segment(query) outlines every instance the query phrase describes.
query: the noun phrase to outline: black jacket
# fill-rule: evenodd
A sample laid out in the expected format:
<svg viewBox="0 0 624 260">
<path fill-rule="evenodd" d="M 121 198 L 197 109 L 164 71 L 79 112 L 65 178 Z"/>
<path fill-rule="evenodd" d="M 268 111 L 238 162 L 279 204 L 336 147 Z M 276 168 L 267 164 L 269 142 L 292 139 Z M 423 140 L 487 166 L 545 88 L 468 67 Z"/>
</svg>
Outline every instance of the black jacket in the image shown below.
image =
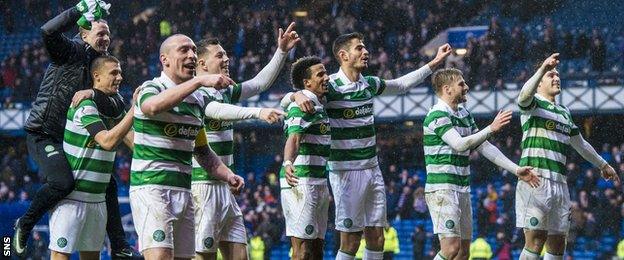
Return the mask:
<svg viewBox="0 0 624 260">
<path fill-rule="evenodd" d="M 77 91 L 92 88 L 92 82 L 89 71 L 90 64 L 94 59 L 102 54 L 96 51 L 78 37 L 70 39 L 62 34 L 75 26 L 77 21 L 81 16 L 79 11 L 74 7 L 63 12 L 46 23 L 41 28 L 43 42 L 51 61 L 42 80 L 37 96 L 25 125 L 25 130 L 30 133 L 47 135 L 62 142 L 67 113 L 73 96 Z M 123 107 L 121 96 L 117 95 L 109 98 L 96 91 L 95 99 L 101 112 L 115 118 L 122 113 Z"/>
</svg>

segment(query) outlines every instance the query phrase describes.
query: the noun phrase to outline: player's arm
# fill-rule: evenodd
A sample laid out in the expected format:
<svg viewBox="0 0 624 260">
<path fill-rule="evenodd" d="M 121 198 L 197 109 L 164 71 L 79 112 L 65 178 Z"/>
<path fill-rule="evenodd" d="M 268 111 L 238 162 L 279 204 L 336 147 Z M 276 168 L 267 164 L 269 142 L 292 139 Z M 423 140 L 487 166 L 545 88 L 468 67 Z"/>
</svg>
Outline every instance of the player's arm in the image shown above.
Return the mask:
<svg viewBox="0 0 624 260">
<path fill-rule="evenodd" d="M 297 132 L 289 133 L 289 134 L 285 144 L 284 151 L 284 162 L 283 164 L 287 183 L 291 186 L 296 186 L 298 183 L 298 179 L 295 175 L 295 170 L 293 164 L 298 154 L 301 138 L 301 133 Z"/>
<path fill-rule="evenodd" d="M 391 95 L 402 94 L 406 92 L 410 89 L 420 84 L 431 74 L 434 69 L 444 62 L 444 61 L 450 54 L 452 50 L 451 46 L 447 43 L 439 47 L 435 58 L 428 63 L 424 66 L 399 78 L 385 81 L 385 88 L 383 88 L 383 81 L 382 83 L 382 87 L 379 89 L 378 94 L 383 95 Z"/>
<path fill-rule="evenodd" d="M 518 105 L 522 108 L 529 108 L 532 103 L 539 84 L 543 76 L 549 71 L 556 67 L 559 62 L 559 53 L 555 53 L 546 59 L 537 71 L 523 86 L 519 94 L 518 99 Z"/>
<path fill-rule="evenodd" d="M 594 166 L 599 168 L 604 179 L 615 180 L 619 181 L 619 177 L 615 171 L 595 150 L 582 136 L 580 133 L 570 137 L 570 145 L 586 160 L 593 164 Z"/>
<path fill-rule="evenodd" d="M 68 31 L 74 27 L 81 16 L 81 14 L 76 7 L 73 7 L 64 11 L 44 24 L 41 28 L 41 32 L 43 43 L 52 61 L 56 63 L 63 63 L 75 55 L 77 46 L 72 43 L 71 40 L 64 36 L 63 33 Z"/>
<path fill-rule="evenodd" d="M 119 123 L 109 130 L 107 130 L 105 126 L 101 120 L 85 126 L 85 127 L 89 133 L 100 146 L 104 149 L 109 151 L 114 149 L 122 140 L 131 128 L 133 122 L 134 110 L 130 110 L 122 119 Z"/>
<path fill-rule="evenodd" d="M 123 141 L 126 146 L 131 150 L 134 151 L 133 149 L 134 147 L 134 132 L 135 131 L 131 130 L 123 137 Z"/>
<path fill-rule="evenodd" d="M 442 117 L 435 120 L 430 124 L 435 124 L 433 128 L 437 135 L 441 136 L 441 139 L 455 150 L 461 152 L 477 147 L 487 140 L 492 134 L 501 130 L 503 126 L 507 125 L 510 121 L 512 111 L 500 111 L 490 125 L 474 134 L 463 137 L 459 134 L 459 132 L 452 127 L 450 117 Z"/>
<path fill-rule="evenodd" d="M 244 185 L 244 180 L 239 176 L 233 173 L 221 160 L 209 146 L 205 130 L 202 128 L 198 134 L 196 141 L 195 139 L 194 157 L 199 164 L 204 169 L 217 179 L 227 182 L 234 191 L 238 192 Z"/>
<path fill-rule="evenodd" d="M 210 74 L 196 77 L 178 85 L 175 87 L 166 89 L 166 90 L 154 95 L 146 97 L 142 97 L 140 108 L 143 113 L 148 116 L 153 116 L 171 109 L 181 102 L 188 96 L 202 86 L 209 86 L 221 88 L 234 84 L 234 83 L 229 77 L 218 74 Z"/>
<path fill-rule="evenodd" d="M 210 118 L 218 120 L 225 120 L 229 121 L 251 119 L 261 119 L 271 124 L 279 121 L 284 114 L 284 112 L 276 109 L 269 108 L 265 108 L 243 107 L 235 105 L 217 102 L 210 102 L 206 107 L 205 111 L 205 115 Z"/>
<path fill-rule="evenodd" d="M 496 147 L 486 140 L 480 145 L 476 149 L 479 153 L 496 165 L 516 175 L 520 179 L 528 183 L 533 187 L 539 187 L 539 179 L 535 173 L 533 172 L 532 167 L 525 166 L 521 167 L 514 163 L 510 160 Z"/>
</svg>

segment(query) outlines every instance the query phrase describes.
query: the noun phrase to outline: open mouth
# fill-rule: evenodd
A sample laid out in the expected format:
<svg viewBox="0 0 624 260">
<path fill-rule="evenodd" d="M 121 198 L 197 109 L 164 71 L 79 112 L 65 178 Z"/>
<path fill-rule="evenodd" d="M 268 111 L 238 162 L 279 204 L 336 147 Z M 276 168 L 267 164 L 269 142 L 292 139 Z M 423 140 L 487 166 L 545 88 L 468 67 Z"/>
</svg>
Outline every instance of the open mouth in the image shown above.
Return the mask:
<svg viewBox="0 0 624 260">
<path fill-rule="evenodd" d="M 183 65 L 184 68 L 194 71 L 196 69 L 196 65 L 193 61 L 192 63 L 187 63 Z"/>
</svg>

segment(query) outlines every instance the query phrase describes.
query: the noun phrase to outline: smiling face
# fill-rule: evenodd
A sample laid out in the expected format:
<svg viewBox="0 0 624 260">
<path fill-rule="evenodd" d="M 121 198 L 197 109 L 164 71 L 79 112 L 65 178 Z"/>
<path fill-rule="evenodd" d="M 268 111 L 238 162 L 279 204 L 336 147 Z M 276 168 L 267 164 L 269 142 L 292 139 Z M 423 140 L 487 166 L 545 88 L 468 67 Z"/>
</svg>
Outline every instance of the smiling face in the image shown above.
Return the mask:
<svg viewBox="0 0 624 260">
<path fill-rule="evenodd" d="M 193 41 L 187 36 L 178 34 L 171 36 L 164 41 L 161 46 L 160 59 L 163 66 L 163 70 L 167 76 L 177 84 L 179 84 L 193 78 L 195 74 L 197 58 L 196 51 L 196 47 Z"/>
<path fill-rule="evenodd" d="M 319 63 L 320 64 L 313 65 L 309 67 L 310 75 L 310 79 L 304 79 L 303 82 L 306 89 L 314 93 L 319 98 L 323 97 L 328 91 L 329 77 L 325 68 L 323 64 Z"/>
<path fill-rule="evenodd" d="M 108 26 L 106 22 L 102 21 L 93 21 L 91 30 L 87 30 L 81 29 L 80 31 L 82 40 L 90 45 L 95 51 L 102 53 L 106 52 L 110 44 L 110 31 Z"/>
<path fill-rule="evenodd" d="M 549 71 L 542 77 L 537 90 L 539 94 L 545 97 L 549 98 L 553 98 L 561 92 L 561 81 L 559 76 L 559 72 L 555 69 Z"/>
<path fill-rule="evenodd" d="M 467 95 L 469 88 L 463 77 L 462 72 L 456 69 L 450 68 L 442 69 L 435 72 L 432 77 L 432 84 L 436 93 L 436 95 L 451 105 L 455 105 L 467 102 Z"/>
<path fill-rule="evenodd" d="M 114 61 L 104 61 L 98 68 L 93 71 L 94 88 L 99 90 L 103 92 L 108 95 L 112 95 L 119 92 L 119 87 L 123 79 L 122 75 L 122 71 L 119 63 Z"/>
<path fill-rule="evenodd" d="M 215 44 L 206 46 L 207 51 L 201 55 L 198 59 L 198 63 L 199 67 L 198 74 L 221 74 L 225 76 L 230 76 L 229 69 L 229 62 L 230 60 L 226 52 L 223 47 L 219 44 Z"/>
</svg>

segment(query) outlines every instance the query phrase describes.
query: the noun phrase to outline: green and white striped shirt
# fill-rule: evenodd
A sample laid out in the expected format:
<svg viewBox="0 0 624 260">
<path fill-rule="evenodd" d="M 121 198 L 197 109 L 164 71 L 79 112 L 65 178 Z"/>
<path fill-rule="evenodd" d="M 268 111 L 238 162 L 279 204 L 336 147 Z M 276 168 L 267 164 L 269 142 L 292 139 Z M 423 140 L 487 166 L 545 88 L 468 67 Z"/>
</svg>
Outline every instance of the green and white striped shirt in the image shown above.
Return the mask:
<svg viewBox="0 0 624 260">
<path fill-rule="evenodd" d="M 579 129 L 572 120 L 571 114 L 566 107 L 552 103 L 537 93 L 533 99 L 530 105 L 526 107 L 520 107 L 521 111 L 521 122 L 523 133 L 521 146 L 522 150 L 522 154 L 519 166 L 532 166 L 540 176 L 550 179 L 554 181 L 566 183 L 566 165 L 567 155 L 570 150 L 570 137 L 580 134 Z"/>
<path fill-rule="evenodd" d="M 147 98 L 156 95 L 165 90 L 177 85 L 162 72 L 161 76 L 143 83 L 134 112 L 135 112 L 133 126 L 135 132 L 134 141 L 135 142 L 131 170 L 131 189 L 143 185 L 157 185 L 177 189 L 190 190 L 191 186 L 192 160 L 195 140 L 203 125 L 204 111 L 206 104 L 205 96 L 201 92 L 197 91 L 187 97 L 179 104 L 170 110 L 153 116 L 144 115 L 140 107 Z"/>
<path fill-rule="evenodd" d="M 86 128 L 90 125 L 96 123 L 104 123 L 93 100 L 87 99 L 81 102 L 77 107 L 68 109 L 66 120 L 66 125 L 64 133 L 63 148 L 67 159 L 72 170 L 75 181 L 75 189 L 66 197 L 73 200 L 92 203 L 105 201 L 106 189 L 112 175 L 115 156 L 115 151 L 107 151 L 102 148 L 89 133 Z"/>
<path fill-rule="evenodd" d="M 213 119 L 205 117 L 204 122 L 204 128 L 206 132 L 208 141 L 211 149 L 218 155 L 225 165 L 232 169 L 234 165 L 233 154 L 234 149 L 233 140 L 233 122 Z M 198 90 L 208 97 L 206 106 L 210 102 L 216 102 L 230 104 L 238 103 L 241 95 L 241 84 L 237 84 L 222 90 L 217 90 L 213 88 L 209 88 L 203 87 Z M 192 183 L 205 183 L 217 180 L 198 164 L 196 160 L 193 157 L 192 164 L 193 162 Z"/>
<path fill-rule="evenodd" d="M 451 107 L 439 98 L 437 104 L 432 107 L 425 118 L 423 124 L 423 142 L 427 175 L 425 188 L 425 192 L 432 192 L 437 190 L 448 189 L 460 192 L 470 192 L 470 185 L 469 181 L 470 169 L 470 165 L 469 156 L 471 151 L 467 150 L 463 152 L 456 151 L 449 145 L 443 141 L 442 136 L 451 129 L 455 129 L 462 137 L 468 136 L 478 132 L 478 129 L 472 116 L 462 105 L 458 106 L 458 110 L 454 111 Z"/>
<path fill-rule="evenodd" d="M 327 160 L 330 154 L 331 133 L 329 119 L 321 104 L 315 94 L 307 90 L 301 91 L 315 103 L 315 114 L 310 114 L 304 113 L 294 102 L 289 105 L 284 127 L 286 137 L 295 134 L 301 134 L 301 140 L 299 145 L 298 154 L 293 163 L 295 171 L 295 176 L 299 177 L 299 183 L 313 185 L 326 184 L 327 174 Z M 282 188 L 286 188 L 290 187 L 285 180 L 285 171 L 283 166 L 280 172 L 280 184 Z"/>
<path fill-rule="evenodd" d="M 378 166 L 378 160 L 376 150 L 376 136 L 374 122 L 374 116 L 373 97 L 380 95 L 385 89 L 385 81 L 377 77 L 369 76 L 365 77 L 361 76 L 357 82 L 351 82 L 340 69 L 337 73 L 330 75 L 329 92 L 326 96 L 327 100 L 326 109 L 331 127 L 331 152 L 328 164 L 330 170 L 363 170 Z"/>
</svg>

